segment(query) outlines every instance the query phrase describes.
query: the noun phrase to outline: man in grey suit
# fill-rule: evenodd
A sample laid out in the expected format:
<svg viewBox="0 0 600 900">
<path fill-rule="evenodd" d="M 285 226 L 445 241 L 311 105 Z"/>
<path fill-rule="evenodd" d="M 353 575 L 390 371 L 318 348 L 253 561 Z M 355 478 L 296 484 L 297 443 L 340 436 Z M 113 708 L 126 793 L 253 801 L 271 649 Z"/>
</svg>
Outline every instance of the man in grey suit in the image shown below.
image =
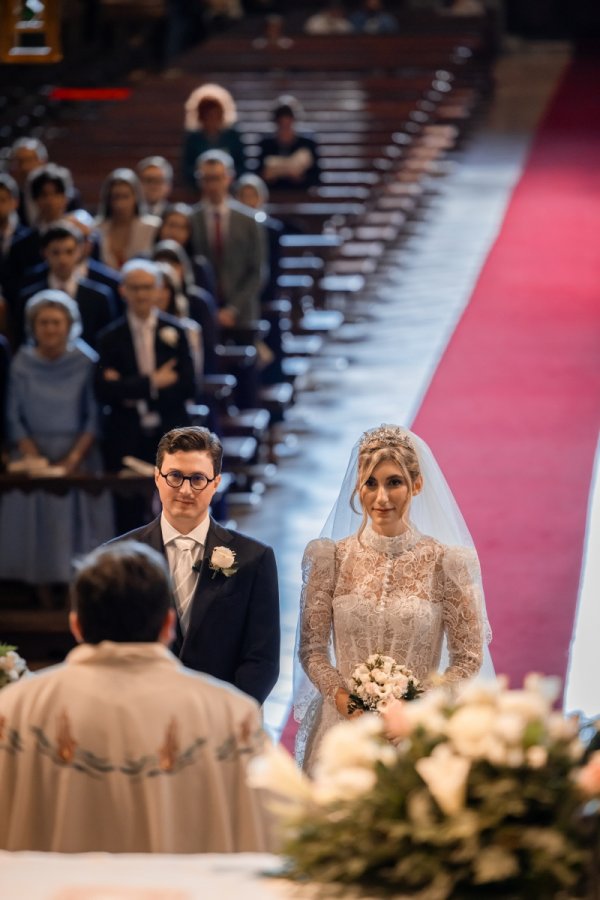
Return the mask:
<svg viewBox="0 0 600 900">
<path fill-rule="evenodd" d="M 208 257 L 216 273 L 219 308 L 218 317 L 222 327 L 246 327 L 260 317 L 259 297 L 263 285 L 265 262 L 264 240 L 260 227 L 249 209 L 230 197 L 229 191 L 234 175 L 233 159 L 225 152 L 218 150 L 204 152 L 198 159 L 196 173 L 201 192 L 201 200 L 194 208 L 192 218 L 192 240 L 194 253 Z"/>
</svg>

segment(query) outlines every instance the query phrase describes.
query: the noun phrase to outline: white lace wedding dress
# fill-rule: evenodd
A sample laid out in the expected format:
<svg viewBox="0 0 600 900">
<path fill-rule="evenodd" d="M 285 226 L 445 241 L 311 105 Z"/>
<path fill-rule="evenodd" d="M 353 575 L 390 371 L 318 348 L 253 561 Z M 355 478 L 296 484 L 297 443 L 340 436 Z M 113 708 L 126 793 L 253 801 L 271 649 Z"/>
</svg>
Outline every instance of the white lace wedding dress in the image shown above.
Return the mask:
<svg viewBox="0 0 600 900">
<path fill-rule="evenodd" d="M 298 734 L 297 750 L 305 768 L 311 770 L 322 734 L 342 718 L 335 707 L 334 696 L 339 687 L 348 688 L 352 670 L 372 653 L 381 652 L 406 666 L 427 686 L 428 676 L 439 669 L 445 637 L 449 663 L 444 672 L 445 681 L 455 681 L 475 675 L 481 667 L 484 630 L 481 614 L 481 582 L 476 551 L 463 547 L 449 547 L 411 528 L 398 537 L 387 537 L 377 534 L 368 523 L 360 538 L 355 534 L 336 542 L 326 538 L 313 541 L 306 548 L 303 563 L 303 585 L 299 645 L 300 662 L 318 693 L 305 710 Z"/>
</svg>

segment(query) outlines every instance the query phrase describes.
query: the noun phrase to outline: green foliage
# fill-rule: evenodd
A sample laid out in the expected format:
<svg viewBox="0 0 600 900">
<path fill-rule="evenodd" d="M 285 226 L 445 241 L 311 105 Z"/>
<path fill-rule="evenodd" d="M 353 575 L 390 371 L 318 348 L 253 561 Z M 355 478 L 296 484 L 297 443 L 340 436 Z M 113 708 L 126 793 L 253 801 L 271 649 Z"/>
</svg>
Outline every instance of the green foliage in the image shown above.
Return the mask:
<svg viewBox="0 0 600 900">
<path fill-rule="evenodd" d="M 284 850 L 291 860 L 291 877 L 330 884 L 358 885 L 372 896 L 397 896 L 427 900 L 469 900 L 516 897 L 532 900 L 586 896 L 588 871 L 599 840 L 598 816 L 591 826 L 581 816 L 581 799 L 573 781 L 568 742 L 556 741 L 549 749 L 547 764 L 539 768 L 493 765 L 484 760 L 474 760 L 468 777 L 466 805 L 452 817 L 443 813 L 415 769 L 415 763 L 439 742 L 420 732 L 391 767 L 377 763 L 374 789 L 357 799 L 333 803 L 308 810 Z"/>
</svg>

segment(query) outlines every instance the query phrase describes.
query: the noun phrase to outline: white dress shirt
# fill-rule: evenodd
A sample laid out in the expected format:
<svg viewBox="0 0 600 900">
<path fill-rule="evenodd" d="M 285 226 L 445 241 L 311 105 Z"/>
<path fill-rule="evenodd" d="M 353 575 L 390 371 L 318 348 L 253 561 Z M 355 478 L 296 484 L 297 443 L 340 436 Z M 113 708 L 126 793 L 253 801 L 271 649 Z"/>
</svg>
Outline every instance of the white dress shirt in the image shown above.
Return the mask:
<svg viewBox="0 0 600 900">
<path fill-rule="evenodd" d="M 77 274 L 77 270 L 75 270 L 67 281 L 59 280 L 51 271 L 48 276 L 48 287 L 52 289 L 62 290 L 74 299 L 77 292 L 79 280 Z"/>
<path fill-rule="evenodd" d="M 177 550 L 174 542 L 177 537 L 186 537 L 194 539 L 198 545 L 194 559 L 194 564 L 199 566 L 201 562 L 208 532 L 210 525 L 210 517 L 209 515 L 192 530 L 187 535 L 183 535 L 174 528 L 168 521 L 162 512 L 160 522 L 163 541 L 165 548 L 170 572 L 173 572 L 175 567 Z"/>
<path fill-rule="evenodd" d="M 144 376 L 151 376 L 156 369 L 155 341 L 157 324 L 157 312 L 154 308 L 145 320 L 127 312 L 127 318 L 132 338 L 138 371 Z M 149 410 L 147 402 L 143 400 L 135 401 L 142 427 L 149 429 L 157 428 L 160 424 L 160 416 L 158 412 Z M 155 396 L 156 392 L 151 383 L 151 395 Z"/>
</svg>

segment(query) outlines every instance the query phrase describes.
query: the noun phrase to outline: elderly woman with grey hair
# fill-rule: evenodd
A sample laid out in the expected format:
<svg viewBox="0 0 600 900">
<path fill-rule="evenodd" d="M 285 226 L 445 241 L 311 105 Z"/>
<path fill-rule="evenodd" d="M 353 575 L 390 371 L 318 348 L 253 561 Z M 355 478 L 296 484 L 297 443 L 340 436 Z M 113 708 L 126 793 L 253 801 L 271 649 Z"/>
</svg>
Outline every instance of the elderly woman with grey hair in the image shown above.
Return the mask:
<svg viewBox="0 0 600 900">
<path fill-rule="evenodd" d="M 7 401 L 7 429 L 14 460 L 20 460 L 23 469 L 41 473 L 50 466 L 49 475 L 100 472 L 100 456 L 96 447 L 97 407 L 93 391 L 93 376 L 97 355 L 88 345 L 78 339 L 81 327 L 78 306 L 65 292 L 56 290 L 43 290 L 31 297 L 25 308 L 26 323 L 31 342 L 21 347 L 11 364 Z M 72 559 L 77 554 L 89 551 L 113 534 L 110 497 L 106 494 L 93 497 L 80 490 L 70 490 L 61 496 L 42 491 L 5 493 L 0 500 L 0 579 L 17 580 L 44 587 L 39 593 L 45 599 L 51 585 L 64 584 L 70 580 Z"/>
</svg>

